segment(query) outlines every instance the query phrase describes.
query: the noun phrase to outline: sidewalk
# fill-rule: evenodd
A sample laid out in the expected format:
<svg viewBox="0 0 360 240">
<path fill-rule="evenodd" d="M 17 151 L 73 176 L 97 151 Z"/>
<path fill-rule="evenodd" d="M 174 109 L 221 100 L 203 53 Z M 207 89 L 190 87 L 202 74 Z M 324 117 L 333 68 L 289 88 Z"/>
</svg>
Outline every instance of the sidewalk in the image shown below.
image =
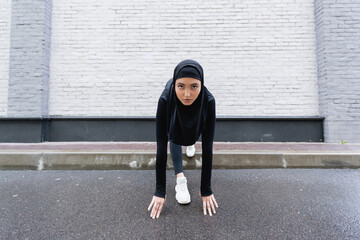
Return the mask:
<svg viewBox="0 0 360 240">
<path fill-rule="evenodd" d="M 126 170 L 135 169 L 154 169 L 156 161 L 156 142 L 46 142 L 44 143 L 0 143 L 0 170 L 20 170 L 24 169 L 41 170 L 60 169 L 64 170 L 75 169 L 122 169 Z M 360 144 L 314 143 L 285 143 L 233 142 L 214 142 L 213 169 L 267 168 L 360 168 Z M 184 169 L 201 169 L 201 142 L 196 144 L 196 154 L 192 159 L 183 154 L 183 161 Z M 168 153 L 168 169 L 172 169 L 172 161 Z"/>
</svg>

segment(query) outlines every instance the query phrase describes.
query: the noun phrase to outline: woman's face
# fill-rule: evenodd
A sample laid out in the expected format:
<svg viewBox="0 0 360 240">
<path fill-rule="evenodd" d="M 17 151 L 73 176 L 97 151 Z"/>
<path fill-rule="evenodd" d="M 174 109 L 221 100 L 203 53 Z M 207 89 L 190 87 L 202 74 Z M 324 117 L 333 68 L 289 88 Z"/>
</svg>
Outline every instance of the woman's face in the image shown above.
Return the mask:
<svg viewBox="0 0 360 240">
<path fill-rule="evenodd" d="M 201 90 L 201 81 L 197 79 L 191 78 L 180 78 L 175 81 L 175 90 L 177 97 L 181 102 L 184 105 L 188 106 L 192 104 L 197 98 Z"/>
</svg>

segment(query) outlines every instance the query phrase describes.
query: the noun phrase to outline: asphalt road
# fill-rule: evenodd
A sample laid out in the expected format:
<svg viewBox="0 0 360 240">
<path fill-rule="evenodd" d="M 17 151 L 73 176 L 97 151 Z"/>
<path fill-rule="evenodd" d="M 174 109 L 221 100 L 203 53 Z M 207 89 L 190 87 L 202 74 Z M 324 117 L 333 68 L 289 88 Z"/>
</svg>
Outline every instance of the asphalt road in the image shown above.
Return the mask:
<svg viewBox="0 0 360 240">
<path fill-rule="evenodd" d="M 219 207 L 216 214 L 212 216 L 202 214 L 202 203 L 198 193 L 200 185 L 200 170 L 185 170 L 192 201 L 189 205 L 179 205 L 174 198 L 175 175 L 172 170 L 167 170 L 167 199 L 159 219 L 151 219 L 147 209 L 155 189 L 155 170 L 117 170 L 91 171 L 79 170 L 59 171 L 0 171 L 0 239 L 328 239 L 360 239 L 360 169 L 242 169 L 240 170 L 213 170 L 212 179 L 212 188 Z"/>
</svg>

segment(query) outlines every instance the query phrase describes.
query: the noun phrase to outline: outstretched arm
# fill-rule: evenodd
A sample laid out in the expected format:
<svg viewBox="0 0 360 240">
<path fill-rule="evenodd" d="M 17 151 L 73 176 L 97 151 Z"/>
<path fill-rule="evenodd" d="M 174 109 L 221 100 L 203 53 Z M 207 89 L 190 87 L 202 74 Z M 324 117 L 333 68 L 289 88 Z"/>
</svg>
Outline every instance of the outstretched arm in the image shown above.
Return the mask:
<svg viewBox="0 0 360 240">
<path fill-rule="evenodd" d="M 156 117 L 156 136 L 157 142 L 156 165 L 156 190 L 154 195 L 165 198 L 166 190 L 166 174 L 167 152 L 167 145 L 168 141 L 167 130 L 167 124 L 166 119 L 167 121 L 166 110 L 166 102 L 160 98 L 158 102 L 158 105 Z"/>
<path fill-rule="evenodd" d="M 202 133 L 202 161 L 201 184 L 201 196 L 209 196 L 212 194 L 211 183 L 212 159 L 213 157 L 213 143 L 215 127 L 215 122 L 216 118 L 215 111 L 215 99 L 209 103 L 209 107 L 205 127 Z"/>
<path fill-rule="evenodd" d="M 168 140 L 167 133 L 167 126 L 166 119 L 167 121 L 166 110 L 166 102 L 160 98 L 158 102 L 158 105 L 156 117 L 156 136 L 157 142 L 156 165 L 156 189 L 154 195 L 150 204 L 148 208 L 148 212 L 152 208 L 151 212 L 150 217 L 155 218 L 155 216 L 158 218 L 162 209 L 164 202 L 165 204 L 166 190 L 166 173 L 167 151 L 167 144 Z"/>
<path fill-rule="evenodd" d="M 207 114 L 207 118 L 204 130 L 202 134 L 202 164 L 201 181 L 201 185 L 200 194 L 203 200 L 203 211 L 205 216 L 208 210 L 210 216 L 212 216 L 212 212 L 216 214 L 215 207 L 218 207 L 218 205 L 213 194 L 211 187 L 212 157 L 213 159 L 213 144 L 215 128 L 216 114 L 215 99 L 209 103 L 208 113 Z"/>
</svg>

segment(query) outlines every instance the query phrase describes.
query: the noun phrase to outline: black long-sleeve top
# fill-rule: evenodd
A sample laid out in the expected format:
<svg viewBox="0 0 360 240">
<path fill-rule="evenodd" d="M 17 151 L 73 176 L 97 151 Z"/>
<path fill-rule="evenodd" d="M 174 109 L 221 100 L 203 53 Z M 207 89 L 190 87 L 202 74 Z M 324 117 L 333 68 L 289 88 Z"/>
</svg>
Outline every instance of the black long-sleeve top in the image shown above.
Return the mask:
<svg viewBox="0 0 360 240">
<path fill-rule="evenodd" d="M 167 152 L 168 135 L 167 134 L 167 101 L 163 98 L 159 98 L 156 116 L 156 137 L 157 143 L 156 166 L 156 189 L 154 195 L 160 197 L 165 198 L 166 192 L 166 174 Z M 213 143 L 215 127 L 216 114 L 215 103 L 214 97 L 209 103 L 207 116 L 204 129 L 201 135 L 202 137 L 202 161 L 201 182 L 201 186 L 200 188 L 202 196 L 208 196 L 212 195 L 211 182 L 212 161 L 213 155 Z"/>
</svg>

